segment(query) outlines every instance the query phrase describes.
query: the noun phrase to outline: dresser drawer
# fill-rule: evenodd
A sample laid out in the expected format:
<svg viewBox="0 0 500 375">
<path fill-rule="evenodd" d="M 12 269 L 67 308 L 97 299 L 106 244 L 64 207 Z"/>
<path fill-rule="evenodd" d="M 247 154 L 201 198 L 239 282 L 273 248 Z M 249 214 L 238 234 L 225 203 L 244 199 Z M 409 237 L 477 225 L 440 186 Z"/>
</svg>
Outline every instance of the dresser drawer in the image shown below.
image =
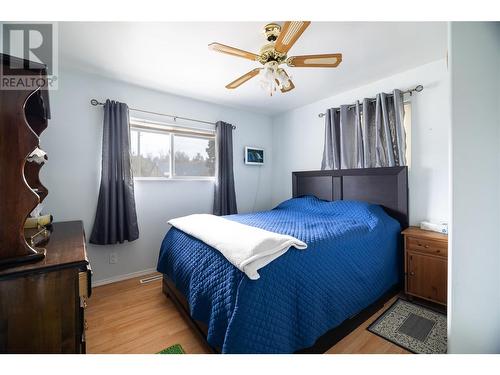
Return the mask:
<svg viewBox="0 0 500 375">
<path fill-rule="evenodd" d="M 447 243 L 445 242 L 438 241 L 413 237 L 406 237 L 406 246 L 407 250 L 411 250 L 420 252 L 428 254 L 443 256 L 447 256 Z"/>
</svg>

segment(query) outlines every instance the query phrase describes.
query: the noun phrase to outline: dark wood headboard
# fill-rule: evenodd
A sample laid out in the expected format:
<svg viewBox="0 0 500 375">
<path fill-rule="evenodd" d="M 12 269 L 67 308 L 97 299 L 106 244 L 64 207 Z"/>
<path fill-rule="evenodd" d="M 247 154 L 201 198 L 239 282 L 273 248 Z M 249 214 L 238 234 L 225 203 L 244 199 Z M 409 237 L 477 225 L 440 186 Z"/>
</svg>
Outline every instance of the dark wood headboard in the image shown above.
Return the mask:
<svg viewBox="0 0 500 375">
<path fill-rule="evenodd" d="M 408 177 L 407 166 L 400 167 L 353 169 L 292 172 L 293 198 L 305 195 L 312 195 L 324 200 L 332 201 L 339 200 L 359 200 L 381 205 L 390 215 L 399 221 L 403 229 L 407 227 L 409 219 L 408 210 Z"/>
</svg>

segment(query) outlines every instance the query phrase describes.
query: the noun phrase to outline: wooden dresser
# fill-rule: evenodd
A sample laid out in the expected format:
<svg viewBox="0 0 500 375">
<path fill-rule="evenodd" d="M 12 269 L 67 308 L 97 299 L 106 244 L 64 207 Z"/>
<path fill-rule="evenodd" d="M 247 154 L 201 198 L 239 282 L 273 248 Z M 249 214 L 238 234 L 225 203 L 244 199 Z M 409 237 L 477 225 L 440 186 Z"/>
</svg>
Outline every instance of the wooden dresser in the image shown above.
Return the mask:
<svg viewBox="0 0 500 375">
<path fill-rule="evenodd" d="M 405 259 L 405 291 L 407 295 L 420 298 L 443 305 L 447 304 L 447 265 L 448 243 L 448 236 L 440 233 L 422 230 L 417 227 L 409 227 L 401 233 L 404 235 Z"/>
<path fill-rule="evenodd" d="M 42 261 L 22 264 L 8 269 L 0 269 L 0 353 L 85 353 L 85 320 L 84 313 L 88 298 L 91 293 L 91 273 L 86 252 L 83 225 L 81 221 L 55 222 L 48 243 L 44 246 L 47 254 Z"/>
</svg>

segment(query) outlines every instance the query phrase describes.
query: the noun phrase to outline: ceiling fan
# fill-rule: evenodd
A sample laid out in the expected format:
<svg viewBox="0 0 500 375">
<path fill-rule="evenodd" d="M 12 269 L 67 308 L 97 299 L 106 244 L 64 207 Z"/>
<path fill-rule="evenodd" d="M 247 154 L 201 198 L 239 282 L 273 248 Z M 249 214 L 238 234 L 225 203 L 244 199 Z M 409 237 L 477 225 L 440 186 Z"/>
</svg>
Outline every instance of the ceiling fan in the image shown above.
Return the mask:
<svg viewBox="0 0 500 375">
<path fill-rule="evenodd" d="M 215 42 L 208 45 L 210 50 L 260 62 L 265 67 L 253 69 L 225 86 L 228 89 L 235 89 L 257 75 L 261 75 L 261 86 L 272 96 L 278 89 L 284 93 L 294 90 L 295 86 L 286 72 L 280 65 L 285 64 L 289 67 L 312 67 L 335 68 L 342 62 L 342 53 L 294 56 L 287 57 L 287 53 L 310 24 L 310 21 L 287 21 L 281 26 L 275 23 L 271 23 L 264 26 L 264 33 L 268 42 L 260 49 L 260 53 L 256 54 Z"/>
</svg>

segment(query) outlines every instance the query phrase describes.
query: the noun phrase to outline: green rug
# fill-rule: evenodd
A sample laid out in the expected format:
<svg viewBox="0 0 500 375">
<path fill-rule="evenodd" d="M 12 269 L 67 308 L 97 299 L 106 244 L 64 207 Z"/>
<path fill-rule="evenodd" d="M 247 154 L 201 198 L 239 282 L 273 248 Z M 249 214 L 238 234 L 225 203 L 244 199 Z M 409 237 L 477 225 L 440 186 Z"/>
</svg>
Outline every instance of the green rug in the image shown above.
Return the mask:
<svg viewBox="0 0 500 375">
<path fill-rule="evenodd" d="M 175 344 L 157 353 L 158 354 L 185 354 L 185 353 L 181 345 L 179 344 Z"/>
</svg>

